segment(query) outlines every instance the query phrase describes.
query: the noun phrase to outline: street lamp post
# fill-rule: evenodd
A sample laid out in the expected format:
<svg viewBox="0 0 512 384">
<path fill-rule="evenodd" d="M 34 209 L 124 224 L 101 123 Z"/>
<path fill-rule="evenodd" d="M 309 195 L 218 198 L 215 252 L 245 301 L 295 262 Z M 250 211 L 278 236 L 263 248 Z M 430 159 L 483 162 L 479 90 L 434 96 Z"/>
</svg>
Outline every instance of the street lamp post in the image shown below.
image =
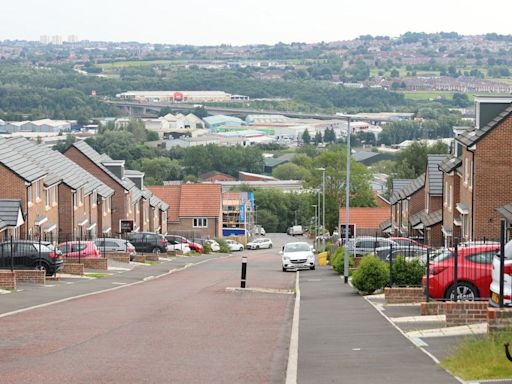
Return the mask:
<svg viewBox="0 0 512 384">
<path fill-rule="evenodd" d="M 345 185 L 346 189 L 346 207 L 345 230 L 345 247 L 348 243 L 349 235 L 349 218 L 350 196 L 350 170 L 351 150 L 350 146 L 351 132 L 351 118 L 347 116 L 347 144 L 346 149 L 347 153 L 346 158 L 346 181 Z M 349 258 L 347 254 L 345 254 L 344 261 L 344 283 L 348 285 L 349 269 Z"/>
<path fill-rule="evenodd" d="M 317 245 L 316 244 L 317 241 L 316 236 L 317 238 L 316 234 L 318 230 L 318 225 L 317 227 L 318 220 L 317 216 L 318 206 L 319 205 L 315 204 L 311 206 L 314 207 L 315 211 L 314 224 L 315 222 L 315 237 L 314 241 L 315 249 Z"/>
<path fill-rule="evenodd" d="M 326 169 L 322 167 L 316 169 L 322 171 L 322 225 L 324 232 L 325 230 L 325 209 L 326 211 L 325 202 L 325 173 Z M 322 236 L 322 243 L 325 244 L 325 240 Z"/>
</svg>

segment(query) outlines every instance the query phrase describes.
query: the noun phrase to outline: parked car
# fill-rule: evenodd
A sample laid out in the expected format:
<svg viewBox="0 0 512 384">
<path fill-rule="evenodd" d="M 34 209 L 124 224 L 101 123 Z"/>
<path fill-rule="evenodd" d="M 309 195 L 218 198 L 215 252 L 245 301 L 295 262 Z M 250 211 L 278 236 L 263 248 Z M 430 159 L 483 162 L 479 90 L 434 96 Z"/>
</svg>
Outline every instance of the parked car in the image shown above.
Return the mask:
<svg viewBox="0 0 512 384">
<path fill-rule="evenodd" d="M 264 227 L 263 227 L 260 225 L 256 225 L 255 228 L 255 234 L 257 235 L 264 236 L 266 235 L 266 231 L 265 231 Z"/>
<path fill-rule="evenodd" d="M 462 247 L 458 248 L 457 288 L 455 287 L 454 280 L 455 259 L 453 248 L 443 249 L 441 253 L 434 257 L 430 265 L 430 272 L 429 293 L 431 298 L 446 299 L 454 299 L 456 293 L 459 299 L 466 300 L 474 300 L 480 298 L 488 298 L 490 295 L 490 287 L 492 280 L 492 266 L 494 256 L 499 249 L 499 245 L 481 245 Z M 422 282 L 426 289 L 426 274 Z"/>
<path fill-rule="evenodd" d="M 11 264 L 11 254 L 12 256 L 13 267 L 16 269 L 33 269 L 46 271 L 46 275 L 51 276 L 63 268 L 63 260 L 61 256 L 58 252 L 53 251 L 45 245 L 36 241 L 24 240 L 13 240 L 13 242 L 4 242 L 0 243 L 0 265 L 2 269 L 10 268 Z"/>
<path fill-rule="evenodd" d="M 375 248 L 374 254 L 382 260 L 386 261 L 390 261 L 390 256 L 392 253 L 394 261 L 398 256 L 404 256 L 408 260 L 418 258 L 422 263 L 426 264 L 427 252 L 427 248 L 414 246 L 393 246 L 393 249 L 389 246 L 383 246 L 385 247 Z M 432 253 L 432 257 L 434 257 L 434 253 Z"/>
<path fill-rule="evenodd" d="M 57 247 L 62 254 L 62 258 L 88 258 L 92 259 L 101 257 L 101 254 L 96 245 L 93 241 L 67 241 L 69 242 L 60 243 Z"/>
<path fill-rule="evenodd" d="M 236 241 L 229 239 L 227 239 L 226 242 L 231 252 L 232 251 L 242 251 L 244 250 L 244 246 L 240 243 Z"/>
<path fill-rule="evenodd" d="M 189 246 L 188 242 L 183 242 L 179 239 L 174 237 L 170 237 L 166 236 L 167 244 L 167 251 L 174 251 L 178 250 L 185 254 L 189 253 L 191 250 Z"/>
<path fill-rule="evenodd" d="M 197 243 L 201 244 L 203 246 L 203 250 L 206 243 L 207 244 L 209 245 L 212 252 L 216 252 L 220 251 L 220 244 L 216 241 L 212 239 L 196 239 Z"/>
<path fill-rule="evenodd" d="M 504 304 L 511 307 L 512 303 L 511 296 L 512 298 L 512 241 L 510 241 L 505 245 L 505 249 L 504 256 L 505 254 L 504 267 Z M 496 254 L 493 259 L 492 266 L 492 279 L 490 287 L 490 298 L 489 305 L 498 307 L 499 303 L 500 283 L 500 259 L 499 254 Z"/>
<path fill-rule="evenodd" d="M 390 237 L 391 240 L 395 241 L 398 245 L 403 246 L 409 246 L 427 248 L 433 248 L 429 245 L 423 244 L 413 239 L 412 239 L 405 237 Z"/>
<path fill-rule="evenodd" d="M 252 250 L 256 249 L 267 248 L 267 249 L 272 248 L 273 245 L 271 240 L 268 238 L 260 238 L 252 241 L 247 244 L 247 249 L 251 249 Z"/>
<path fill-rule="evenodd" d="M 151 232 L 129 232 L 126 237 L 129 242 L 134 245 L 137 252 L 156 253 L 167 252 L 167 241 L 162 234 L 155 233 Z"/>
<path fill-rule="evenodd" d="M 187 244 L 190 249 L 196 252 L 200 253 L 204 253 L 204 249 L 203 249 L 202 245 L 196 242 L 193 242 L 182 236 L 176 235 L 166 235 L 165 237 L 169 243 L 171 241 L 178 243 L 182 243 Z"/>
<path fill-rule="evenodd" d="M 107 252 L 126 252 L 130 257 L 130 261 L 134 260 L 137 253 L 135 248 L 133 244 L 126 240 L 118 238 L 96 238 L 95 241 L 96 246 L 100 251 Z"/>
<path fill-rule="evenodd" d="M 388 238 L 371 236 L 359 236 L 361 237 L 352 238 L 348 240 L 347 244 L 343 244 L 349 255 L 358 256 L 363 256 L 370 253 L 374 253 L 376 249 L 384 247 L 388 247 L 392 245 L 397 248 L 398 244 L 392 240 Z"/>
<path fill-rule="evenodd" d="M 282 271 L 285 272 L 289 270 L 309 269 L 314 270 L 315 268 L 315 256 L 309 244 L 305 242 L 294 242 L 292 243 L 288 243 L 283 247 L 281 252 L 280 252 L 282 260 Z"/>
</svg>

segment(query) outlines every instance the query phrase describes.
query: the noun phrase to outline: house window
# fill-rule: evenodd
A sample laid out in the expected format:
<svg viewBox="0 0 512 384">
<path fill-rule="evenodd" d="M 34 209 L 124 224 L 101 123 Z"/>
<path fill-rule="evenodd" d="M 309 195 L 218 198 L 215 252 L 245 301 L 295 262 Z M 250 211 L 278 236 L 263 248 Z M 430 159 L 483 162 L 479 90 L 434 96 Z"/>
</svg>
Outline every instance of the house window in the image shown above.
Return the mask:
<svg viewBox="0 0 512 384">
<path fill-rule="evenodd" d="M 79 188 L 77 192 L 78 192 L 78 200 L 79 206 L 82 206 L 83 204 L 83 189 L 81 188 Z"/>
<path fill-rule="evenodd" d="M 35 182 L 35 198 L 36 202 L 40 200 L 40 182 L 39 180 Z"/>
<path fill-rule="evenodd" d="M 92 206 L 96 206 L 97 204 L 97 190 L 94 190 L 92 194 Z"/>
<path fill-rule="evenodd" d="M 77 206 L 77 192 L 74 192 L 73 195 L 73 206 L 76 210 Z"/>
<path fill-rule="evenodd" d="M 469 159 L 467 158 L 465 158 L 464 179 L 464 184 L 467 185 L 468 185 L 469 177 Z"/>
<path fill-rule="evenodd" d="M 452 210 L 453 202 L 453 188 L 451 184 L 449 187 L 448 204 L 448 209 L 451 210 Z"/>
<path fill-rule="evenodd" d="M 193 221 L 193 227 L 196 228 L 207 228 L 208 226 L 208 219 L 206 218 L 194 218 Z"/>
<path fill-rule="evenodd" d="M 469 180 L 469 188 L 472 189 L 473 185 L 473 165 L 474 167 L 473 161 L 470 162 L 470 166 L 469 169 L 470 167 Z"/>
<path fill-rule="evenodd" d="M 32 202 L 32 187 L 30 184 L 27 188 L 27 200 L 28 204 L 31 204 Z"/>
<path fill-rule="evenodd" d="M 444 206 L 448 206 L 449 204 L 449 188 L 448 183 L 449 182 L 445 181 L 444 198 Z"/>
<path fill-rule="evenodd" d="M 55 186 L 51 188 L 51 195 L 52 205 L 56 205 L 57 203 L 57 187 Z"/>
<path fill-rule="evenodd" d="M 51 189 L 46 189 L 45 192 L 45 203 L 46 207 L 49 207 L 50 205 L 50 201 L 51 201 L 50 197 Z"/>
</svg>

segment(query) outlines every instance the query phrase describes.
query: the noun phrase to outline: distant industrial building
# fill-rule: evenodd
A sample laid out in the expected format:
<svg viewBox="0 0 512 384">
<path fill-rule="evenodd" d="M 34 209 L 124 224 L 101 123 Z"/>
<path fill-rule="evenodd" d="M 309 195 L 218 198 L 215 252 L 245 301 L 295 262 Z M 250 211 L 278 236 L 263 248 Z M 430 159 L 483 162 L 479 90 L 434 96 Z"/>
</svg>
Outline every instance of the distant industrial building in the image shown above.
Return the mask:
<svg viewBox="0 0 512 384">
<path fill-rule="evenodd" d="M 221 91 L 131 91 L 122 93 L 116 95 L 117 98 L 142 102 L 167 103 L 193 103 L 216 102 L 225 102 L 245 100 L 249 100 L 249 96 L 238 95 L 234 95 Z"/>
<path fill-rule="evenodd" d="M 63 131 L 69 131 L 74 121 L 57 120 L 45 119 L 33 121 L 9 122 L 5 122 L 0 119 L 0 133 L 3 134 L 28 133 L 49 133 L 47 134 L 55 133 L 59 133 Z"/>
</svg>

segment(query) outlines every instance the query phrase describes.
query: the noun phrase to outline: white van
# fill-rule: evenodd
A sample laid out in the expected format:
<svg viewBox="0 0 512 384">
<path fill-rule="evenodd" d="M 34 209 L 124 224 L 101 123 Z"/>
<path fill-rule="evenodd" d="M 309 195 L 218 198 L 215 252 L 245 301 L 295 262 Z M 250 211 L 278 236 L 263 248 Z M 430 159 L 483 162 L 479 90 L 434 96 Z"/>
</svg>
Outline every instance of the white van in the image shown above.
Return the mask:
<svg viewBox="0 0 512 384">
<path fill-rule="evenodd" d="M 288 233 L 288 234 L 292 236 L 303 235 L 303 229 L 301 225 L 295 225 L 291 227 L 290 226 Z"/>
</svg>

